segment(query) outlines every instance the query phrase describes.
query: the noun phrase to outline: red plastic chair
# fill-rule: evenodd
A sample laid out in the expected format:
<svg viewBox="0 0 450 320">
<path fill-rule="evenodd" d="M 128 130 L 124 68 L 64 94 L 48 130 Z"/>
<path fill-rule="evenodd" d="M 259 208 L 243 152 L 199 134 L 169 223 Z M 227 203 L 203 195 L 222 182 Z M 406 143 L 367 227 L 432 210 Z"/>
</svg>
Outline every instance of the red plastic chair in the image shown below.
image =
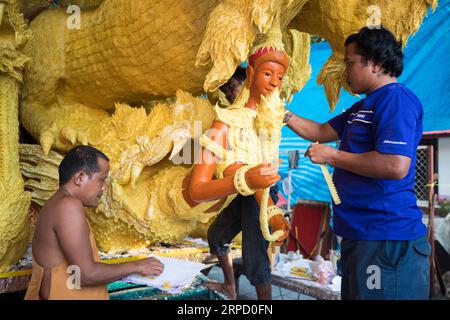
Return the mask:
<svg viewBox="0 0 450 320">
<path fill-rule="evenodd" d="M 328 202 L 313 201 L 307 200 L 299 200 L 295 206 L 292 214 L 290 234 L 288 238 L 286 252 L 299 250 L 304 257 L 308 259 L 313 258 L 315 255 L 320 254 L 326 259 L 331 245 L 331 234 L 329 225 L 330 217 L 330 207 Z"/>
</svg>

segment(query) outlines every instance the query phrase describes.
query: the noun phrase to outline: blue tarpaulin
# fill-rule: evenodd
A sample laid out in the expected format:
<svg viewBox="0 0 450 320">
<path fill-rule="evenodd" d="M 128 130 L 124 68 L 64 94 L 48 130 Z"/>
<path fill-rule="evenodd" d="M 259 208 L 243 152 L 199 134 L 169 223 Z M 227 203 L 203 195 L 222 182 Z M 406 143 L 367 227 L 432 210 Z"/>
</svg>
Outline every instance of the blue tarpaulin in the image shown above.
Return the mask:
<svg viewBox="0 0 450 320">
<path fill-rule="evenodd" d="M 440 0 L 437 9 L 433 12 L 429 11 L 418 32 L 409 39 L 408 44 L 404 51 L 404 70 L 402 75 L 398 80 L 415 92 L 422 102 L 424 107 L 424 131 L 450 130 L 450 0 Z M 288 128 L 284 127 L 282 133 L 282 140 L 280 148 L 280 157 L 283 161 L 280 167 L 280 172 L 282 179 L 279 183 L 281 193 L 288 199 L 288 150 L 300 150 L 299 168 L 291 170 L 291 204 L 295 204 L 298 199 L 325 201 L 330 201 L 330 195 L 319 166 L 312 164 L 303 154 L 311 143 L 298 136 Z M 312 68 L 311 78 L 301 92 L 297 93 L 288 107 L 293 112 L 303 117 L 322 123 L 339 114 L 360 99 L 342 89 L 339 101 L 333 113 L 328 113 L 328 106 L 323 87 L 316 84 L 317 76 L 326 60 L 331 56 L 332 52 L 328 43 L 323 42 L 312 45 L 310 57 Z"/>
</svg>

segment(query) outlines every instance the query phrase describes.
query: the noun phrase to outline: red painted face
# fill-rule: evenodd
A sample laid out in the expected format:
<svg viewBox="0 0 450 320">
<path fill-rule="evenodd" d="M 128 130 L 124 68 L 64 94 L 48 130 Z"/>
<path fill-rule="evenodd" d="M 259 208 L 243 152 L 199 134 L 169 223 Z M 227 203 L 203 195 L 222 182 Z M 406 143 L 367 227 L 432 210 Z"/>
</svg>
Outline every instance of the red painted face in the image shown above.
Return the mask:
<svg viewBox="0 0 450 320">
<path fill-rule="evenodd" d="M 250 96 L 247 102 L 247 107 L 255 109 L 260 102 L 261 96 L 269 96 L 276 88 L 281 89 L 283 77 L 288 68 L 289 58 L 287 54 L 282 50 L 276 50 L 267 52 L 261 55 L 255 54 L 249 57 L 250 62 L 247 67 L 247 85 L 250 92 Z"/>
<path fill-rule="evenodd" d="M 279 91 L 281 89 L 282 81 L 286 70 L 284 66 L 280 63 L 269 60 L 257 65 L 254 71 L 253 77 L 250 88 L 252 95 L 258 96 L 268 96 L 278 87 Z"/>
</svg>

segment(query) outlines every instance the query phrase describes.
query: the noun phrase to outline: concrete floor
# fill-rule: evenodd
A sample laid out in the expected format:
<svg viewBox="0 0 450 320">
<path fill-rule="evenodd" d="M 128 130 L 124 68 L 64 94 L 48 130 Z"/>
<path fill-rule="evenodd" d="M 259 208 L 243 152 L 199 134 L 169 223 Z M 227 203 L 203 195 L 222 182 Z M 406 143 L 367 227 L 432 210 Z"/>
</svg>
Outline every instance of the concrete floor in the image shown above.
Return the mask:
<svg viewBox="0 0 450 320">
<path fill-rule="evenodd" d="M 272 286 L 272 296 L 273 300 L 316 300 L 315 298 L 300 294 L 290 290 L 273 285 Z M 237 298 L 239 300 L 257 300 L 256 292 L 254 287 L 250 283 L 244 275 L 239 278 L 239 290 Z M 208 278 L 221 282 L 223 282 L 223 275 L 221 267 L 214 266 L 208 274 Z"/>
</svg>

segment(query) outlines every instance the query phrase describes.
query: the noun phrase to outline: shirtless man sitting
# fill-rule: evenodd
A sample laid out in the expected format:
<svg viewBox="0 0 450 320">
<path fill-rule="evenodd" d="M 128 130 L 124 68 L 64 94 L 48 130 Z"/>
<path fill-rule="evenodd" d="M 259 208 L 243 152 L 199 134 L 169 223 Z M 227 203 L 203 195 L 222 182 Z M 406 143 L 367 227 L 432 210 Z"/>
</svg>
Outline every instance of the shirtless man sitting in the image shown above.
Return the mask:
<svg viewBox="0 0 450 320">
<path fill-rule="evenodd" d="M 25 298 L 30 299 L 108 299 L 106 284 L 120 279 L 131 274 L 136 273 L 143 275 L 160 275 L 164 267 L 160 261 L 154 258 L 149 258 L 113 265 L 101 263 L 92 233 L 84 211 L 84 207 L 95 207 L 102 196 L 109 170 L 109 158 L 100 151 L 90 146 L 77 146 L 68 152 L 59 166 L 59 189 L 45 204 L 40 212 L 36 227 L 32 244 L 33 260 L 33 266 L 32 277 Z"/>
</svg>

